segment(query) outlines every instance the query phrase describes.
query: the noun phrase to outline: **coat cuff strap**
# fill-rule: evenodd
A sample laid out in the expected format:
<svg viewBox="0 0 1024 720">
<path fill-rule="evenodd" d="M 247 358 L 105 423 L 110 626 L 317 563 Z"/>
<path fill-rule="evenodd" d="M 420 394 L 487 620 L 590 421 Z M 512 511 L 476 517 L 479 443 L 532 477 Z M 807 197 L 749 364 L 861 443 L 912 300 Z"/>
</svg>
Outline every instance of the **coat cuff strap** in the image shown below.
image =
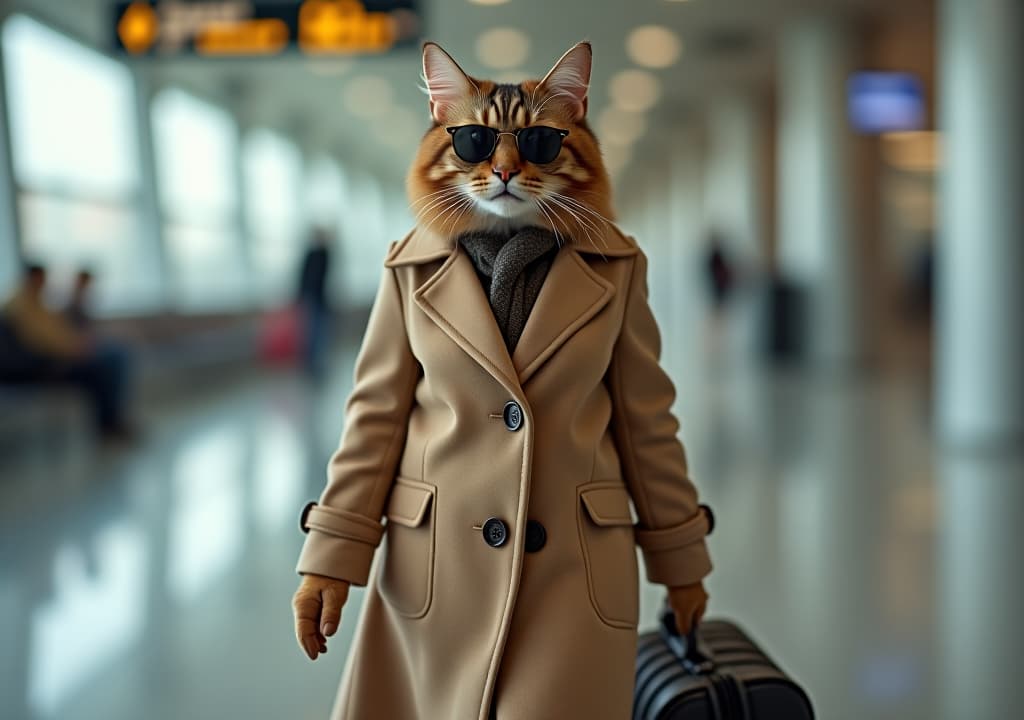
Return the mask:
<svg viewBox="0 0 1024 720">
<path fill-rule="evenodd" d="M 367 584 L 374 553 L 382 538 L 384 530 L 383 524 L 362 515 L 341 509 L 323 506 L 312 502 L 305 507 L 300 518 L 300 527 L 308 536 L 303 546 L 296 569 L 299 574 L 313 574 L 345 581 L 356 586 L 363 586 Z"/>
<path fill-rule="evenodd" d="M 313 574 L 345 581 L 355 586 L 366 586 L 376 546 L 360 541 L 328 534 L 313 529 L 303 546 L 296 569 L 299 574 Z"/>
<path fill-rule="evenodd" d="M 705 543 L 702 539 L 684 546 L 660 551 L 643 550 L 645 570 L 648 580 L 652 583 L 672 587 L 691 585 L 700 581 L 712 571 L 712 563 Z"/>
<path fill-rule="evenodd" d="M 711 532 L 714 526 L 714 517 L 709 507 L 701 504 L 696 515 L 682 524 L 671 527 L 651 530 L 635 528 L 635 537 L 637 543 L 645 553 L 654 553 L 681 548 L 701 540 Z"/>
<path fill-rule="evenodd" d="M 375 547 L 380 543 L 384 530 L 383 524 L 359 514 L 344 510 L 311 503 L 304 508 L 300 521 L 300 526 L 304 532 L 314 529 L 328 535 L 365 543 Z"/>
</svg>

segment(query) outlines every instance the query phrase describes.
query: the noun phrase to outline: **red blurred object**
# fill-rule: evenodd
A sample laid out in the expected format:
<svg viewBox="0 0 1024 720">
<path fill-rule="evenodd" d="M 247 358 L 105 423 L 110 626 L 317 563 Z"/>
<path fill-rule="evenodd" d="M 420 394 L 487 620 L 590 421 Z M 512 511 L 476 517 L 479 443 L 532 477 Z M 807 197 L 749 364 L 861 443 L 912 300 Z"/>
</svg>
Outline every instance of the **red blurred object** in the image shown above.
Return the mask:
<svg viewBox="0 0 1024 720">
<path fill-rule="evenodd" d="M 264 318 L 261 332 L 260 349 L 262 359 L 269 364 L 280 365 L 295 365 L 300 355 L 303 339 L 303 329 L 300 310 L 297 306 L 292 305 L 268 313 Z"/>
</svg>

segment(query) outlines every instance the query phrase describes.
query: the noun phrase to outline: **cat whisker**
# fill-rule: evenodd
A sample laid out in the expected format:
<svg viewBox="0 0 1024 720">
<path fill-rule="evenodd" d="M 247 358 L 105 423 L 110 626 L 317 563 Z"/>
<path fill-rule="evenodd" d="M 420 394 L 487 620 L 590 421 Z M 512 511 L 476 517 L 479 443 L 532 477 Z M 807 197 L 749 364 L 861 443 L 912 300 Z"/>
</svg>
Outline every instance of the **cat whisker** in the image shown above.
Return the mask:
<svg viewBox="0 0 1024 720">
<path fill-rule="evenodd" d="M 452 218 L 451 222 L 453 230 L 460 219 L 468 212 L 472 209 L 473 205 L 472 201 L 463 204 L 457 215 Z"/>
<path fill-rule="evenodd" d="M 425 212 L 421 212 L 416 221 L 426 220 L 426 227 L 430 229 L 453 208 L 469 199 L 464 196 L 451 198 L 443 198 L 431 213 L 429 218 L 424 217 Z"/>
<path fill-rule="evenodd" d="M 447 185 L 443 186 L 439 189 L 432 192 L 423 194 L 411 203 L 409 204 L 414 204 L 428 198 L 447 192 L 459 189 L 458 183 L 453 185 Z"/>
<path fill-rule="evenodd" d="M 418 205 L 438 196 L 445 194 L 455 194 L 462 191 L 462 187 L 458 185 L 451 186 L 446 186 L 436 191 L 424 195 L 409 203 L 409 208 L 411 209 Z"/>
<path fill-rule="evenodd" d="M 601 235 L 600 230 L 590 221 L 573 210 L 570 206 L 566 205 L 554 197 L 549 197 L 548 199 L 569 214 L 577 223 L 592 246 L 600 253 L 604 256 L 590 232 L 589 228 L 593 228 L 600 238 Z"/>
<path fill-rule="evenodd" d="M 555 236 L 556 242 L 560 247 L 564 244 L 563 243 L 560 238 L 558 231 L 550 214 L 545 208 L 545 202 L 539 198 L 535 198 L 535 202 L 539 210 L 545 217 Z"/>
<path fill-rule="evenodd" d="M 549 200 L 569 214 L 581 227 L 592 243 L 595 243 L 588 230 L 592 229 L 600 236 L 600 229 L 594 223 L 584 216 L 581 215 L 570 206 L 555 197 L 549 197 Z"/>
<path fill-rule="evenodd" d="M 415 212 L 415 217 L 419 218 L 423 217 L 440 206 L 442 206 L 446 203 L 460 199 L 461 195 L 451 195 L 435 199 L 429 204 Z"/>
<path fill-rule="evenodd" d="M 548 194 L 550 199 L 568 210 L 574 211 L 574 216 L 581 212 L 589 214 L 592 214 L 587 206 L 581 204 L 569 197 L 556 192 L 552 192 Z M 586 220 L 589 226 L 593 228 L 596 232 L 600 232 L 600 228 L 589 218 L 580 216 L 581 220 Z"/>
<path fill-rule="evenodd" d="M 592 206 L 568 195 L 554 191 L 548 191 L 553 195 L 570 203 L 582 211 L 586 212 L 599 220 L 610 225 L 614 223 L 611 220 L 595 210 Z"/>
<path fill-rule="evenodd" d="M 453 200 L 459 199 L 463 197 L 467 197 L 463 192 L 454 192 L 434 199 L 427 205 L 420 209 L 417 213 L 417 217 L 421 216 L 438 206 Z"/>
<path fill-rule="evenodd" d="M 602 215 L 587 204 L 577 200 L 571 197 L 555 191 L 549 191 L 552 199 L 558 198 L 569 206 L 567 209 L 573 208 L 602 222 L 609 226 L 613 226 L 612 221 Z M 603 239 L 603 235 L 591 220 L 591 225 L 598 234 Z"/>
<path fill-rule="evenodd" d="M 571 229 L 568 222 L 561 218 L 559 216 L 552 207 L 551 211 L 553 216 L 556 221 L 560 221 L 566 232 L 566 238 L 565 242 L 560 242 L 558 246 L 562 246 L 564 244 L 571 243 L 572 239 L 572 234 Z M 557 236 L 555 240 L 558 240 Z"/>
<path fill-rule="evenodd" d="M 442 230 L 448 227 L 456 212 L 473 203 L 473 199 L 469 197 L 465 197 L 450 206 L 441 214 L 437 218 L 439 221 L 448 215 L 449 220 L 442 225 Z"/>
</svg>

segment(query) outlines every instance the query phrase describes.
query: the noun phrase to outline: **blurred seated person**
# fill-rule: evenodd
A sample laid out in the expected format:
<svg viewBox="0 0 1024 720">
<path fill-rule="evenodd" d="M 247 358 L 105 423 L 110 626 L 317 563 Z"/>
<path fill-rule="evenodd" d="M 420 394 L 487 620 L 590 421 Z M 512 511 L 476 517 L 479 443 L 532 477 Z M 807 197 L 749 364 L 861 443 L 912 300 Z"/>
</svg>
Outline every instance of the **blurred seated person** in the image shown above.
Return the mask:
<svg viewBox="0 0 1024 720">
<path fill-rule="evenodd" d="M 123 349 L 110 343 L 98 341 L 75 327 L 63 316 L 48 309 L 42 300 L 47 278 L 45 267 L 30 264 L 25 270 L 21 285 L 0 311 L 0 321 L 4 326 L 5 342 L 0 345 L 0 381 L 29 384 L 71 384 L 82 388 L 90 398 L 98 431 L 106 438 L 125 438 L 132 435 L 125 419 L 125 401 L 129 359 Z"/>
</svg>

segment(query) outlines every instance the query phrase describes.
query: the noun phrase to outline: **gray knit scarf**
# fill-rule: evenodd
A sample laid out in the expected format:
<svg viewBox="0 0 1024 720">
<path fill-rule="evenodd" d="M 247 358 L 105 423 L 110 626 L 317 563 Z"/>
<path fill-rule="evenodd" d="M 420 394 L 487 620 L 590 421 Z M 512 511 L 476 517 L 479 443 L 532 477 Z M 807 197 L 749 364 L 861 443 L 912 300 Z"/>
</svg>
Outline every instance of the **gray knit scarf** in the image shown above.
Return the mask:
<svg viewBox="0 0 1024 720">
<path fill-rule="evenodd" d="M 458 239 L 476 268 L 496 320 L 511 355 L 514 350 L 553 261 L 559 243 L 552 232 L 536 226 L 529 226 L 519 230 L 511 237 L 494 232 L 474 231 L 461 235 Z"/>
</svg>

